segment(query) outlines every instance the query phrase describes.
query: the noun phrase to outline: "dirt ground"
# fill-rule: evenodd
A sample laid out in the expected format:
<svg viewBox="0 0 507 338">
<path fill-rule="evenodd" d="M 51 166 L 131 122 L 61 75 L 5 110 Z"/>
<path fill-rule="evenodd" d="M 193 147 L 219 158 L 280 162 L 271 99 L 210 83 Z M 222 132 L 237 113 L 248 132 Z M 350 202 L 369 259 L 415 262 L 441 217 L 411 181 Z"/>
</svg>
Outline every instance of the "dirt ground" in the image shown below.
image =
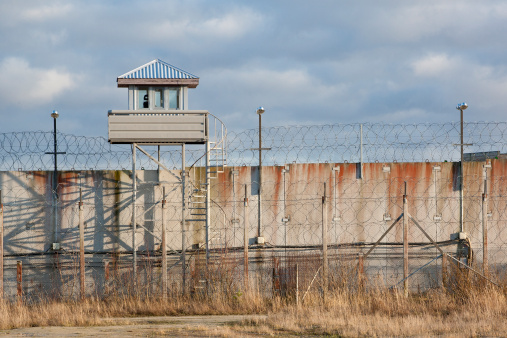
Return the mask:
<svg viewBox="0 0 507 338">
<path fill-rule="evenodd" d="M 266 318 L 266 316 L 258 315 L 219 315 L 217 316 L 188 316 L 166 317 L 144 317 L 104 319 L 104 325 L 99 326 L 77 327 L 65 327 L 61 326 L 43 327 L 34 327 L 5 330 L 0 330 L 0 335 L 6 336 L 37 337 L 96 337 L 107 336 L 108 338 L 117 337 L 155 337 L 159 336 L 184 337 L 206 337 L 215 336 L 214 331 L 217 328 L 216 336 L 223 336 L 224 332 L 223 327 L 249 319 L 259 318 Z"/>
</svg>

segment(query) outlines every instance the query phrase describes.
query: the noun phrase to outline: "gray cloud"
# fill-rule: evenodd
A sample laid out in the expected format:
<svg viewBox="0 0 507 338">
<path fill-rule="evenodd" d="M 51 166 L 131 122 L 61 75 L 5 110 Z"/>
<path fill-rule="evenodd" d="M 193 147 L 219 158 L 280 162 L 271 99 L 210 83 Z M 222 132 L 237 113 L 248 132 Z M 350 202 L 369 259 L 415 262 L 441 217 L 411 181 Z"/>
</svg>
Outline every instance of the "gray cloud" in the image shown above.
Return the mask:
<svg viewBox="0 0 507 338">
<path fill-rule="evenodd" d="M 503 99 L 507 83 L 506 48 L 503 43 L 507 27 L 507 5 L 502 1 L 432 1 L 418 2 L 396 1 L 365 1 L 348 3 L 333 1 L 208 1 L 200 0 L 184 1 L 49 1 L 0 2 L 0 92 L 2 123 L 0 132 L 27 130 L 51 130 L 49 115 L 54 108 L 61 112 L 59 125 L 64 132 L 82 135 L 106 135 L 108 109 L 124 109 L 127 105 L 127 91 L 116 87 L 116 77 L 157 57 L 201 77 L 200 86 L 190 92 L 190 108 L 210 110 L 221 117 L 232 131 L 255 127 L 257 105 L 264 105 L 267 111 L 264 120 L 267 125 L 380 121 L 389 122 L 445 122 L 459 119 L 453 106 L 464 100 L 468 102 L 467 118 L 471 120 L 505 120 Z"/>
</svg>

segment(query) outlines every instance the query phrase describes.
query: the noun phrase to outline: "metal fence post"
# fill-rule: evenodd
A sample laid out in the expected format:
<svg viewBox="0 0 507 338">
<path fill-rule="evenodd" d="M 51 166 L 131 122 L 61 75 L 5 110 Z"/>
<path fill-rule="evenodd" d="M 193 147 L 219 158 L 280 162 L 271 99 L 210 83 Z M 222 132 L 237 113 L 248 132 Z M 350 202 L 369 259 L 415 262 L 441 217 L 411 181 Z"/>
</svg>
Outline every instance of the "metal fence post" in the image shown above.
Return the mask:
<svg viewBox="0 0 507 338">
<path fill-rule="evenodd" d="M 249 254 L 248 249 L 249 251 L 248 221 L 249 214 L 248 211 L 247 185 L 248 184 L 245 184 L 244 187 L 244 213 L 243 211 L 244 217 L 243 216 L 244 222 L 244 278 L 245 288 L 248 289 L 249 283 L 249 275 L 248 258 Z"/>
<path fill-rule="evenodd" d="M 0 189 L 0 300 L 3 299 L 4 291 L 4 245 L 3 240 L 4 234 L 3 217 L 3 213 L 2 192 Z"/>
<path fill-rule="evenodd" d="M 133 142 L 132 147 L 132 247 L 133 261 L 132 266 L 133 272 L 132 281 L 133 291 L 135 291 L 137 278 L 137 262 L 136 241 L 136 230 L 137 226 L 136 221 L 136 216 L 137 218 L 136 211 L 137 186 L 136 177 L 136 156 L 137 144 Z"/>
<path fill-rule="evenodd" d="M 326 296 L 327 289 L 328 283 L 328 252 L 327 254 L 328 244 L 327 238 L 328 234 L 327 213 L 326 183 L 324 181 L 324 192 L 322 198 L 322 239 L 323 261 L 323 282 L 324 296 Z"/>
<path fill-rule="evenodd" d="M 186 289 L 186 224 L 185 220 L 186 212 L 185 207 L 186 209 L 185 200 L 185 172 L 186 168 L 185 161 L 186 163 L 185 156 L 185 145 L 183 142 L 182 147 L 182 174 L 181 178 L 182 182 L 182 216 L 181 214 L 182 220 L 181 219 L 182 239 L 181 257 L 182 265 L 182 292 L 184 296 Z M 206 212 L 208 218 L 208 209 Z M 205 169 L 208 171 L 208 168 Z"/>
<path fill-rule="evenodd" d="M 362 254 L 358 254 L 357 274 L 358 278 L 358 286 L 361 291 L 364 287 L 364 257 Z"/>
<path fill-rule="evenodd" d="M 442 254 L 442 287 L 446 287 L 447 285 L 447 257 L 445 253 L 443 256 Z"/>
<path fill-rule="evenodd" d="M 408 213 L 407 192 L 407 184 L 405 181 L 405 192 L 403 196 L 403 263 L 404 293 L 405 297 L 408 297 L 408 287 L 409 289 L 408 280 L 409 269 L 408 254 L 409 245 L 408 240 L 408 231 L 409 217 Z"/>
<path fill-rule="evenodd" d="M 299 267 L 297 263 L 296 265 L 296 301 L 297 311 L 299 308 Z"/>
<path fill-rule="evenodd" d="M 483 272 L 486 277 L 488 274 L 488 228 L 488 219 L 487 221 L 488 214 L 487 210 L 488 204 L 488 198 L 486 190 L 487 186 L 487 182 L 485 180 L 485 192 L 483 193 L 482 200 L 482 210 L 483 244 Z"/>
<path fill-rule="evenodd" d="M 166 242 L 167 238 L 166 237 L 166 221 L 165 217 L 166 211 L 166 200 L 165 187 L 163 187 L 162 211 L 162 238 L 161 242 L 162 256 L 162 297 L 165 301 L 167 298 L 167 246 Z"/>
<path fill-rule="evenodd" d="M 104 291 L 106 295 L 109 293 L 109 289 L 110 271 L 110 262 L 108 261 L 107 260 L 104 264 L 104 277 L 105 283 L 104 281 L 105 286 Z"/>
<path fill-rule="evenodd" d="M 17 276 L 16 274 L 17 280 L 17 294 L 18 302 L 21 303 L 22 301 L 22 261 L 17 261 Z"/>
<path fill-rule="evenodd" d="M 81 299 L 85 299 L 85 263 L 84 240 L 84 216 L 83 211 L 82 192 L 80 187 L 80 200 L 78 205 L 79 209 L 79 232 L 80 254 L 80 291 Z"/>
</svg>

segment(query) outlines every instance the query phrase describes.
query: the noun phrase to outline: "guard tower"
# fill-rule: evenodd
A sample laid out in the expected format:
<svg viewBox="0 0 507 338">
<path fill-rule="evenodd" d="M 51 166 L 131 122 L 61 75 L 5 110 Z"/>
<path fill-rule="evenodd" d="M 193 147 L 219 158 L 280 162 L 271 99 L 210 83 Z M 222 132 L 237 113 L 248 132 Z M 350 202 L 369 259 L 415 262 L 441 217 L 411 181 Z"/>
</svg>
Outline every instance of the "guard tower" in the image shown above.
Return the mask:
<svg viewBox="0 0 507 338">
<path fill-rule="evenodd" d="M 117 78 L 118 87 L 128 87 L 128 110 L 119 110 L 109 111 L 109 143 L 118 143 L 179 144 L 183 143 L 204 144 L 208 139 L 207 119 L 208 111 L 194 111 L 188 110 L 188 89 L 197 87 L 200 78 L 157 59 L 122 75 Z"/>
<path fill-rule="evenodd" d="M 182 186 L 182 258 L 183 278 L 185 278 L 185 242 L 186 222 L 193 222 L 194 228 L 205 228 L 206 263 L 209 259 L 210 227 L 210 180 L 222 172 L 226 164 L 226 129 L 222 121 L 205 110 L 188 110 L 188 89 L 198 87 L 199 77 L 157 59 L 117 77 L 117 87 L 128 88 L 128 110 L 109 110 L 108 115 L 108 139 L 111 144 L 132 144 L 132 202 L 133 206 L 132 223 L 133 271 L 136 276 L 136 207 L 136 151 L 139 150 L 165 170 L 171 171 L 160 161 L 160 157 L 156 159 L 140 146 L 158 146 L 160 155 L 160 146 L 181 146 L 182 158 L 181 182 Z M 204 160 L 205 172 L 205 182 L 194 184 L 189 176 L 186 181 L 185 144 L 204 144 L 204 154 L 200 157 Z M 166 255 L 165 224 L 162 225 L 162 256 Z M 166 264 L 167 260 L 163 258 L 163 271 L 167 272 Z M 190 187 L 190 193 L 185 196 L 186 184 Z M 191 216 L 187 218 L 187 205 Z M 163 280 L 167 281 L 166 275 Z"/>
</svg>

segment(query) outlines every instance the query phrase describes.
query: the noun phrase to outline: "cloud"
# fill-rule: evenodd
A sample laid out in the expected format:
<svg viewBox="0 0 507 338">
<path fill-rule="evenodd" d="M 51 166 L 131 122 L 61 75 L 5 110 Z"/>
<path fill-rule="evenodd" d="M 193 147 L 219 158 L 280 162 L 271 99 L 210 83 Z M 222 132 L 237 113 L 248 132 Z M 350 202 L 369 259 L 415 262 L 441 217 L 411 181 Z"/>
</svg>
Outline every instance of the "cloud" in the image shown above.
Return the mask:
<svg viewBox="0 0 507 338">
<path fill-rule="evenodd" d="M 58 2 L 58 3 L 49 4 L 44 4 L 41 6 L 26 6 L 24 10 L 20 13 L 22 18 L 28 21 L 36 20 L 37 21 L 46 21 L 56 19 L 63 17 L 72 11 L 73 8 L 71 4 Z"/>
<path fill-rule="evenodd" d="M 208 1 L 202 0 L 179 1 L 175 0 L 118 1 L 82 0 L 26 0 L 0 2 L 0 98 L 4 104 L 1 115 L 13 110 L 26 117 L 32 112 L 53 110 L 72 111 L 65 118 L 73 120 L 79 133 L 97 134 L 107 109 L 127 107 L 127 90 L 116 88 L 116 77 L 157 57 L 200 77 L 200 86 L 190 92 L 190 108 L 207 109 L 226 119 L 230 130 L 255 127 L 256 119 L 255 108 L 262 104 L 266 109 L 265 122 L 270 125 L 369 121 L 380 120 L 387 122 L 456 120 L 456 102 L 468 101 L 470 119 L 505 119 L 503 100 L 507 86 L 507 49 L 502 39 L 507 27 L 507 2 L 500 0 L 470 2 L 428 0 L 424 2 L 371 1 L 345 3 L 329 0 L 321 0 L 318 5 L 303 0 L 238 2 L 229 0 Z M 24 118 L 17 124 L 2 124 L 4 129 L 18 127 L 37 129 L 41 123 L 34 118 Z"/>
<path fill-rule="evenodd" d="M 376 122 L 384 122 L 388 121 L 392 123 L 402 122 L 406 122 L 419 121 L 422 116 L 427 116 L 428 112 L 422 109 L 418 108 L 414 108 L 412 109 L 400 110 L 386 113 L 373 117 L 372 120 Z"/>
<path fill-rule="evenodd" d="M 458 60 L 452 60 L 445 54 L 433 54 L 427 56 L 412 63 L 412 67 L 415 75 L 427 77 L 437 76 L 441 76 L 442 74 L 452 72 L 461 62 Z"/>
<path fill-rule="evenodd" d="M 3 60 L 0 64 L 0 74 L 3 74 L 0 78 L 0 97 L 3 103 L 11 104 L 25 108 L 34 107 L 49 102 L 66 90 L 73 88 L 75 85 L 72 74 L 56 69 L 43 69 L 31 67 L 29 63 L 23 59 L 11 57 Z"/>
<path fill-rule="evenodd" d="M 312 75 L 305 69 L 272 69 L 265 67 L 250 65 L 246 65 L 236 69 L 215 69 L 203 74 L 203 78 L 213 79 L 216 88 L 223 93 L 232 93 L 235 101 L 243 100 L 248 101 L 258 101 L 257 106 L 260 102 L 265 105 L 278 106 L 283 102 L 286 109 L 293 107 L 302 106 L 306 107 L 315 105 L 316 102 L 324 102 L 330 98 L 343 95 L 346 88 L 341 84 L 325 84 L 317 77 Z M 234 94 L 239 87 L 242 92 L 239 96 Z"/>
<path fill-rule="evenodd" d="M 207 39 L 214 38 L 213 43 L 223 40 L 235 40 L 240 38 L 252 31 L 257 27 L 262 24 L 262 18 L 260 14 L 247 8 L 234 10 L 214 16 L 208 14 L 202 13 L 202 17 L 197 19 L 181 18 L 178 17 L 167 19 L 163 22 L 152 23 L 152 27 L 148 31 L 159 41 L 162 39 L 174 39 L 180 41 L 186 41 L 194 39 L 203 39 L 200 43 L 205 43 Z"/>
<path fill-rule="evenodd" d="M 3 2 L 0 6 L 0 25 L 10 26 L 17 25 L 31 25 L 35 23 L 49 23 L 57 21 L 72 13 L 75 7 L 65 1 L 42 1 L 24 0 L 22 4 L 18 2 Z"/>
</svg>

